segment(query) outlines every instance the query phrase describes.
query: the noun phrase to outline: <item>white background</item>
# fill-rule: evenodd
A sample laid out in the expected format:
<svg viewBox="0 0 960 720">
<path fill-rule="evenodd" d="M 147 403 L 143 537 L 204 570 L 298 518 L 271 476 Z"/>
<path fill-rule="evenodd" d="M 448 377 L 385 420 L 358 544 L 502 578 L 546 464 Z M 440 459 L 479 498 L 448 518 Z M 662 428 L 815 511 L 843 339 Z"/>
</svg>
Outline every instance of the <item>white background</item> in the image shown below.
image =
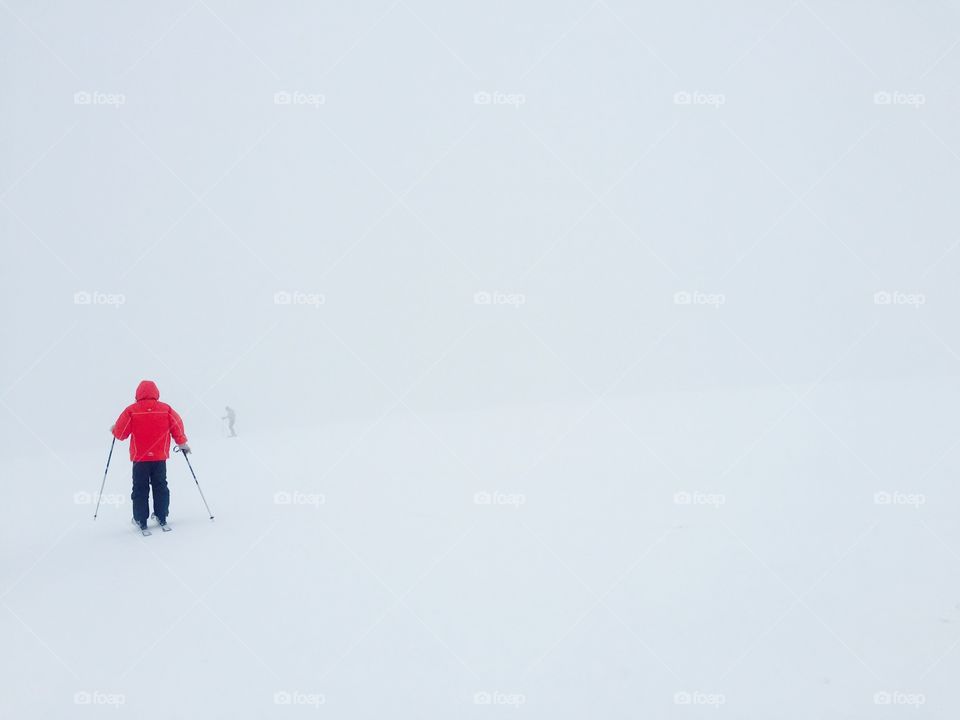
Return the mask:
<svg viewBox="0 0 960 720">
<path fill-rule="evenodd" d="M 960 8 L 955 2 L 0 2 L 0 710 L 5 717 L 955 717 L 960 664 L 956 424 Z M 108 505 L 92 520 L 109 444 L 107 430 L 144 377 L 183 415 L 213 524 L 180 457 L 169 460 L 174 533 L 136 536 L 130 525 L 128 448 L 118 443 L 107 479 Z M 226 439 L 221 416 L 234 406 L 239 438 Z"/>
</svg>

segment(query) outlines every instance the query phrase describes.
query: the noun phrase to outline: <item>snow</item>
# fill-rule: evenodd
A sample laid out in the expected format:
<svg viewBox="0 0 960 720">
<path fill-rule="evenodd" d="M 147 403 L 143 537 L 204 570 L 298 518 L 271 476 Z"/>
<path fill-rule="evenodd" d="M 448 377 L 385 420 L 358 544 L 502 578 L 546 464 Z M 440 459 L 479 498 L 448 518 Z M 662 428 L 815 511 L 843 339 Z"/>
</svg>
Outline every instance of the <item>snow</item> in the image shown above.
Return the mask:
<svg viewBox="0 0 960 720">
<path fill-rule="evenodd" d="M 828 430 L 856 418 L 850 389 L 824 382 L 797 405 L 804 388 L 652 394 L 642 405 L 659 423 L 636 423 L 639 399 L 421 417 L 400 409 L 381 420 L 250 436 L 194 438 L 193 466 L 217 517 L 210 522 L 185 464 L 176 455 L 169 460 L 172 532 L 141 538 L 129 523 L 128 478 L 130 461 L 116 452 L 105 489 L 111 500 L 94 523 L 85 492 L 96 491 L 98 457 L 89 451 L 70 460 L 89 473 L 83 479 L 40 457 L 5 461 L 4 476 L 31 478 L 8 486 L 9 517 L 4 523 L 4 716 L 57 717 L 93 711 L 73 704 L 75 693 L 90 693 L 95 703 L 122 703 L 112 717 L 270 717 L 311 709 L 343 717 L 485 716 L 493 710 L 550 716 L 712 716 L 716 709 L 742 717 L 806 718 L 830 707 L 832 717 L 863 717 L 879 692 L 906 702 L 921 692 L 925 702 L 912 717 L 942 717 L 951 706 L 960 628 L 960 581 L 953 572 L 955 459 L 911 485 L 887 470 L 906 450 L 868 471 L 857 457 L 902 428 L 858 429 L 841 441 Z M 888 402 L 904 411 L 941 390 L 919 383 L 900 394 L 884 388 Z M 785 415 L 774 433 L 738 462 L 745 436 Z M 904 492 L 903 504 L 877 504 L 874 493 Z M 875 385 L 855 388 L 868 397 L 884 389 Z M 731 468 L 723 478 L 705 471 L 711 467 Z M 38 523 L 37 507 L 50 509 Z"/>
<path fill-rule="evenodd" d="M 749 0 L 449 2 L 245 3 L 216 0 L 139 3 L 3 0 L 0 32 L 0 718 L 281 718 L 722 718 L 777 720 L 958 717 L 960 646 L 957 413 L 960 397 L 956 214 L 960 141 L 960 19 L 947 3 Z M 130 524 L 128 445 L 115 450 L 99 518 L 92 519 L 115 418 L 144 378 L 185 418 L 195 471 L 217 519 L 210 521 L 183 458 L 170 457 L 172 532 L 140 537 Z M 236 409 L 238 438 L 225 438 L 225 406 Z"/>
</svg>

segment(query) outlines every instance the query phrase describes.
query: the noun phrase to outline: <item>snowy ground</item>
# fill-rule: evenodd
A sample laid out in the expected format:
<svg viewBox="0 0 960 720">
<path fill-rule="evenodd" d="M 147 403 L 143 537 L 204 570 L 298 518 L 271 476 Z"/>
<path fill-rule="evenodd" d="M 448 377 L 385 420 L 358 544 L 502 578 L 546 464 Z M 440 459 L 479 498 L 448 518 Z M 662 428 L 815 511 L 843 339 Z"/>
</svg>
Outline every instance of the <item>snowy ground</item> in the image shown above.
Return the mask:
<svg viewBox="0 0 960 720">
<path fill-rule="evenodd" d="M 816 387 L 675 393 L 576 405 L 512 408 L 508 411 L 418 417 L 401 408 L 380 421 L 303 429 L 279 435 L 195 440 L 194 466 L 217 517 L 210 523 L 181 458 L 170 458 L 173 532 L 142 538 L 129 526 L 128 461 L 119 451 L 107 481 L 108 504 L 95 524 L 84 492 L 95 492 L 103 459 L 98 451 L 70 457 L 73 476 L 49 456 L 6 462 L 8 516 L 3 526 L 4 717 L 387 717 L 690 717 L 785 718 L 950 717 L 960 659 L 960 584 L 955 517 L 957 461 L 947 429 L 922 426 L 919 409 L 957 396 L 957 386 L 863 384 L 841 389 L 827 382 Z M 894 707 L 877 707 L 876 693 L 888 693 Z M 88 693 L 92 707 L 77 706 L 77 693 Z M 902 493 L 885 505 L 877 492 Z M 38 523 L 36 507 L 50 510 Z"/>
</svg>

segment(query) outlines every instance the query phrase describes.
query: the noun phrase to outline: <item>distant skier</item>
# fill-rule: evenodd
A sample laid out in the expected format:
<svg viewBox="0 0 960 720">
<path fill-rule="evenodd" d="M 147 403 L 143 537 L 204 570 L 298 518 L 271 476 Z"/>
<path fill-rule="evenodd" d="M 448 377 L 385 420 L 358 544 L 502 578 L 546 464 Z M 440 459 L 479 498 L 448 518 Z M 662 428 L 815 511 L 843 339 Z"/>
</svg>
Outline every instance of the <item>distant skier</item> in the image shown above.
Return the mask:
<svg viewBox="0 0 960 720">
<path fill-rule="evenodd" d="M 154 514 L 159 524 L 165 527 L 169 508 L 169 491 L 166 478 L 166 461 L 169 456 L 170 440 L 172 436 L 179 450 L 185 453 L 190 453 L 182 419 L 175 410 L 165 403 L 159 401 L 159 391 L 154 381 L 144 380 L 139 383 L 135 394 L 136 402 L 123 410 L 110 431 L 120 441 L 130 437 L 130 456 L 132 463 L 132 490 L 133 520 L 142 530 L 146 530 L 149 513 L 148 495 L 152 487 Z"/>
<path fill-rule="evenodd" d="M 227 420 L 227 422 L 230 433 L 229 437 L 237 437 L 234 427 L 235 423 L 236 415 L 234 410 L 227 405 L 225 408 L 227 414 L 220 419 Z"/>
</svg>

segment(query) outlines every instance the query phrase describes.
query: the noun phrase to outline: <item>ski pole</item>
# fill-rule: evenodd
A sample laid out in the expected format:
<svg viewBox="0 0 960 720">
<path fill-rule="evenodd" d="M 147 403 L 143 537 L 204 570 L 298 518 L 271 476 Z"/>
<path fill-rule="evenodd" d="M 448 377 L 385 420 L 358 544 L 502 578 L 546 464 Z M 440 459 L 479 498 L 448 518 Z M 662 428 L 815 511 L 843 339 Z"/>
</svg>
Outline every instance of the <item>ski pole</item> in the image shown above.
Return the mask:
<svg viewBox="0 0 960 720">
<path fill-rule="evenodd" d="M 194 472 L 187 453 L 182 453 L 182 454 L 186 461 L 197 487 L 211 520 L 213 521 L 214 517 L 204 496 L 201 488 Z M 181 452 L 178 446 L 174 448 L 174 452 Z"/>
<path fill-rule="evenodd" d="M 99 507 L 100 504 L 110 462 L 112 457 L 112 453 L 115 445 L 116 438 L 114 435 L 110 448 L 106 465 L 104 476 L 100 490 L 94 516 L 94 520 L 96 520 Z"/>
</svg>

